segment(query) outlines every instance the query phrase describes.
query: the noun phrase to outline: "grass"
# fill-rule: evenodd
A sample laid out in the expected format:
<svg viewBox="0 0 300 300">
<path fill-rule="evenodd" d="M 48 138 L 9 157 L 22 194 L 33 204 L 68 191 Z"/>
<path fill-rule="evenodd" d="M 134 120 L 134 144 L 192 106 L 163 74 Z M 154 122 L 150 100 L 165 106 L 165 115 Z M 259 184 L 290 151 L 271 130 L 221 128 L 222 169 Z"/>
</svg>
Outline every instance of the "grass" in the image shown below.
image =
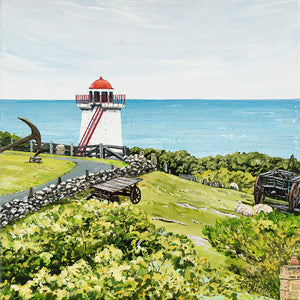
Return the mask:
<svg viewBox="0 0 300 300">
<path fill-rule="evenodd" d="M 28 157 L 31 155 L 18 155 L 0 154 L 0 163 L 1 167 L 0 180 L 1 184 L 0 191 L 0 195 L 9 194 L 28 189 L 31 187 L 37 186 L 43 184 L 60 176 L 68 172 L 74 167 L 75 163 L 70 161 L 56 160 L 47 157 L 43 157 L 42 163 L 29 163 Z"/>
<path fill-rule="evenodd" d="M 38 155 L 41 157 L 51 157 L 68 158 L 72 158 L 86 160 L 98 162 L 110 165 L 114 164 L 113 165 L 118 168 L 126 166 L 129 166 L 125 162 L 117 160 L 111 159 L 90 158 L 86 157 L 74 156 L 66 156 L 51 154 L 43 153 Z M 6 151 L 6 153 L 18 154 L 22 155 L 31 156 L 32 156 L 36 153 L 31 152 L 13 151 Z"/>
<path fill-rule="evenodd" d="M 235 214 L 234 209 L 238 200 L 240 200 L 249 205 L 254 205 L 253 196 L 236 191 L 225 189 L 214 188 L 190 181 L 185 180 L 173 175 L 168 174 L 161 172 L 153 172 L 141 176 L 144 180 L 138 184 L 142 192 L 142 200 L 137 206 L 148 214 L 150 218 L 155 217 L 162 217 L 166 219 L 179 221 L 188 225 L 186 226 L 175 223 L 168 223 L 154 219 L 153 221 L 157 227 L 163 227 L 168 231 L 180 234 L 189 235 L 205 238 L 202 232 L 206 224 L 214 226 L 217 219 L 227 219 L 229 214 Z M 231 263 L 237 262 L 226 257 L 210 247 L 209 243 L 196 247 L 200 255 L 207 257 L 214 267 L 222 267 Z M 184 208 L 176 204 L 176 202 L 189 204 L 197 209 Z"/>
<path fill-rule="evenodd" d="M 175 223 L 167 223 L 159 221 L 153 221 L 158 225 L 164 224 L 164 227 L 171 231 L 182 234 L 187 234 L 203 237 L 202 230 L 205 224 L 215 224 L 216 218 L 225 219 L 229 217 L 225 214 L 235 214 L 234 209 L 238 200 L 240 200 L 249 205 L 253 205 L 253 196 L 236 191 L 225 189 L 214 188 L 190 181 L 185 180 L 173 175 L 162 173 L 164 172 L 153 172 L 142 176 L 144 180 L 139 185 L 142 192 L 142 201 L 137 205 L 153 217 L 163 217 L 167 219 L 177 220 L 188 225 L 188 230 L 186 230 L 187 226 L 180 225 Z M 197 209 L 184 208 L 176 204 L 176 202 L 189 204 Z"/>
</svg>

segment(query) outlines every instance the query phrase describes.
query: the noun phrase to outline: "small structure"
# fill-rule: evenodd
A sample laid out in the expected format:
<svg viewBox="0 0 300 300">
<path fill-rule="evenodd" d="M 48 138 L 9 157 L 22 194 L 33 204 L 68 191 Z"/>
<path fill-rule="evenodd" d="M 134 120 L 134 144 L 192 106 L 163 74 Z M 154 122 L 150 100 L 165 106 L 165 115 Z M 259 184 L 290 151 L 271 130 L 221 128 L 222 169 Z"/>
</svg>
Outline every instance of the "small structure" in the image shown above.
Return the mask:
<svg viewBox="0 0 300 300">
<path fill-rule="evenodd" d="M 113 93 L 113 88 L 109 82 L 101 77 L 91 84 L 89 88 L 89 94 L 83 95 L 76 95 L 75 99 L 78 106 L 82 111 L 82 115 L 79 142 L 78 146 L 99 145 L 99 144 L 108 145 L 122 146 L 121 115 L 121 110 L 125 104 L 125 95 L 117 95 Z"/>
<path fill-rule="evenodd" d="M 132 203 L 135 204 L 139 203 L 141 199 L 141 190 L 137 187 L 137 183 L 143 180 L 142 178 L 119 177 L 114 179 L 98 184 L 91 186 L 95 189 L 91 194 L 86 197 L 86 200 L 91 199 L 89 198 L 95 197 L 99 199 L 108 200 L 114 202 L 119 202 L 119 195 L 125 196 L 129 196 Z"/>
<path fill-rule="evenodd" d="M 300 174 L 284 170 L 278 169 L 263 173 L 257 176 L 254 188 L 254 196 L 255 204 L 259 204 L 260 202 L 264 200 L 265 196 L 278 197 L 289 201 L 289 209 L 290 213 L 296 207 L 300 206 Z"/>
<path fill-rule="evenodd" d="M 299 300 L 300 298 L 300 268 L 298 260 L 297 261 L 296 255 L 293 255 L 289 265 L 282 266 L 280 269 L 280 300 Z"/>
</svg>

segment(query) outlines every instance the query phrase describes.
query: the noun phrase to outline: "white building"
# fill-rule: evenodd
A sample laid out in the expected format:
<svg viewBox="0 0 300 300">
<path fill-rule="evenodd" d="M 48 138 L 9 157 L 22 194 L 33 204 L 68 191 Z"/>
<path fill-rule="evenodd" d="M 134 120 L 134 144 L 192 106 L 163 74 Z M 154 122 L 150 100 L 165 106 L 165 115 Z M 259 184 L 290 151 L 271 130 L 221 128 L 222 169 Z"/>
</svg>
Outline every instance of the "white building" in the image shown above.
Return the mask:
<svg viewBox="0 0 300 300">
<path fill-rule="evenodd" d="M 108 145 L 123 146 L 122 140 L 121 117 L 121 110 L 125 104 L 125 95 L 114 95 L 112 90 L 114 90 L 109 82 L 101 77 L 94 81 L 89 88 L 89 95 L 76 95 L 75 97 L 77 105 L 82 111 L 81 127 L 80 129 L 79 146 L 97 145 L 101 144 Z"/>
</svg>

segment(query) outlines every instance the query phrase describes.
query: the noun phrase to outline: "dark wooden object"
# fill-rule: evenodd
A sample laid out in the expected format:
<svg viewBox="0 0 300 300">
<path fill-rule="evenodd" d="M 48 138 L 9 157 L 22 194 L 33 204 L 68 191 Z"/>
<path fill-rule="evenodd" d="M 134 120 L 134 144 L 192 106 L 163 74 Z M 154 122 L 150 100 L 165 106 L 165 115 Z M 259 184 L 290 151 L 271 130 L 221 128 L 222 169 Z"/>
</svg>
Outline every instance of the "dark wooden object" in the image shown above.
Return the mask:
<svg viewBox="0 0 300 300">
<path fill-rule="evenodd" d="M 144 179 L 141 178 L 119 177 L 114 179 L 98 184 L 92 186 L 93 190 L 86 198 L 87 200 L 93 197 L 95 197 L 101 200 L 101 199 L 119 202 L 119 195 L 130 197 L 131 203 L 135 204 L 139 203 L 141 199 L 141 191 L 136 184 Z"/>
<path fill-rule="evenodd" d="M 289 201 L 289 209 L 290 213 L 296 207 L 300 206 L 300 175 L 293 172 L 278 169 L 264 173 L 257 176 L 254 188 L 254 195 L 255 203 L 257 204 L 264 200 L 265 196 L 277 197 Z"/>
</svg>

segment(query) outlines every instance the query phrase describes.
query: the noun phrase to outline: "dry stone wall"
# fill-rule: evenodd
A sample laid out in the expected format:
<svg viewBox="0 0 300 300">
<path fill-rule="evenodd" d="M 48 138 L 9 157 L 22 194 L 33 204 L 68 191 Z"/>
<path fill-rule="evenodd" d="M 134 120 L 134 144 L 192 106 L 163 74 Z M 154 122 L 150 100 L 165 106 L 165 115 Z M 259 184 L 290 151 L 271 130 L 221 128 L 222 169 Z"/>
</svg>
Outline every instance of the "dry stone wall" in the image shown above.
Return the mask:
<svg viewBox="0 0 300 300">
<path fill-rule="evenodd" d="M 126 176 L 134 177 L 155 170 L 156 166 L 152 164 L 151 160 L 146 160 L 144 157 L 136 155 L 125 156 L 124 161 L 129 164 L 129 166 L 107 170 L 103 170 L 97 173 L 85 175 L 64 181 L 59 184 L 53 184 L 43 189 L 33 193 L 32 197 L 25 197 L 21 199 L 15 199 L 5 204 L 0 207 L 0 228 L 5 226 L 11 222 L 22 218 L 27 214 L 38 211 L 42 207 L 50 203 L 56 202 L 62 199 L 74 196 L 77 197 L 82 193 L 90 189 L 92 185 L 106 181 L 117 177 Z"/>
</svg>

